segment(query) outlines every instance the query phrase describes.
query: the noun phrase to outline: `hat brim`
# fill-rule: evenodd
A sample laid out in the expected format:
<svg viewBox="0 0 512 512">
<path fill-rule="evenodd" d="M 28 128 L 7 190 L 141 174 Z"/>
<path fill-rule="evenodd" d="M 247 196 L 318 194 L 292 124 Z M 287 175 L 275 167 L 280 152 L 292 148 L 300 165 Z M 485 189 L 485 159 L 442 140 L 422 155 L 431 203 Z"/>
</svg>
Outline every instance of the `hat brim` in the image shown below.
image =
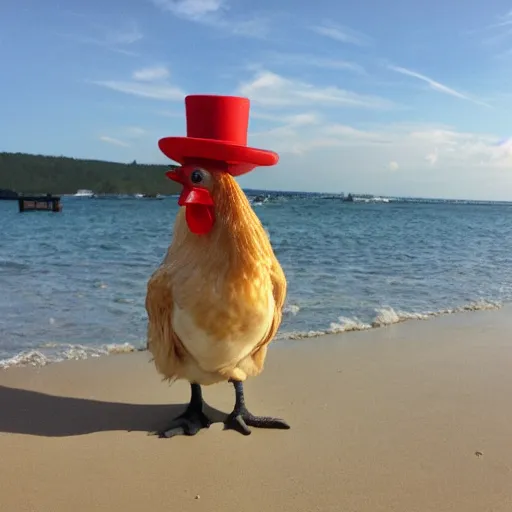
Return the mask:
<svg viewBox="0 0 512 512">
<path fill-rule="evenodd" d="M 193 158 L 214 160 L 224 162 L 228 164 L 228 172 L 234 176 L 238 176 L 246 173 L 259 166 L 271 166 L 277 164 L 279 158 L 278 154 L 272 151 L 232 144 L 227 142 L 208 139 L 184 137 L 166 137 L 158 140 L 158 145 L 161 151 L 169 158 L 181 164 L 185 164 L 185 160 Z"/>
</svg>

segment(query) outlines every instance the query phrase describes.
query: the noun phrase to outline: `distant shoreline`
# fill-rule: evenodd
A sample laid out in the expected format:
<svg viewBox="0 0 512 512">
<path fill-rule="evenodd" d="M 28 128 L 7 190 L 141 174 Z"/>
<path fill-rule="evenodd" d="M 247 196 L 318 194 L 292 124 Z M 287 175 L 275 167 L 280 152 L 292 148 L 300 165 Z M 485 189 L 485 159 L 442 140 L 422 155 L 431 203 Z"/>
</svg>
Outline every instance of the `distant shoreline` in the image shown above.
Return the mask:
<svg viewBox="0 0 512 512">
<path fill-rule="evenodd" d="M 98 194 L 152 194 L 173 195 L 179 192 L 180 186 L 165 178 L 165 172 L 178 164 L 148 164 L 135 161 L 124 163 L 91 159 L 21 153 L 0 152 L 0 193 L 3 189 L 28 194 L 40 194 L 71 195 L 80 189 L 89 189 Z M 491 204 L 512 205 L 512 201 L 475 199 L 435 198 L 412 196 L 389 195 L 356 191 L 352 195 L 363 198 L 375 197 L 386 198 L 396 202 L 425 203 Z M 298 197 L 326 197 L 339 198 L 343 193 L 331 193 L 243 188 L 245 192 L 256 195 L 263 195 L 267 194 Z"/>
<path fill-rule="evenodd" d="M 512 206 L 512 201 L 483 200 L 430 198 L 414 197 L 403 197 L 366 194 L 353 194 L 354 199 L 353 203 L 401 203 L 434 204 L 485 205 L 495 206 L 499 205 L 508 206 Z M 274 199 L 280 197 L 284 197 L 296 199 L 301 198 L 309 199 L 314 198 L 329 200 L 337 200 L 347 203 L 352 202 L 346 200 L 346 196 L 339 194 L 331 194 L 316 192 L 277 191 L 262 189 L 252 189 L 244 188 L 243 190 L 249 197 L 254 198 L 263 197 L 269 199 Z M 111 193 L 95 193 L 93 198 L 131 198 L 141 194 L 146 198 L 165 198 L 179 196 L 179 191 L 169 194 L 153 194 L 125 193 L 121 192 Z M 0 200 L 15 200 L 26 195 L 34 196 L 34 193 L 19 193 L 15 191 L 7 189 L 0 189 Z M 81 198 L 75 194 L 76 192 L 58 194 L 63 198 Z M 43 193 L 36 193 L 36 195 L 46 195 Z"/>
</svg>

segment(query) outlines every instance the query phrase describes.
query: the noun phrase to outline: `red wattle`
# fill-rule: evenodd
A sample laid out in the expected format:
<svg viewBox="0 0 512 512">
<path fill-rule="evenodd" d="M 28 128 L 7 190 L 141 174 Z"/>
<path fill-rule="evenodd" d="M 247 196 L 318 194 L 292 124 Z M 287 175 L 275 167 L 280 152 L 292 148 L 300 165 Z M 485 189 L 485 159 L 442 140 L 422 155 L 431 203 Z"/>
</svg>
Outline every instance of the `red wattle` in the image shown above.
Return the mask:
<svg viewBox="0 0 512 512">
<path fill-rule="evenodd" d="M 213 227 L 215 221 L 214 210 L 211 206 L 199 204 L 188 204 L 186 206 L 185 215 L 188 226 L 191 232 L 197 235 L 204 235 L 210 232 Z"/>
</svg>

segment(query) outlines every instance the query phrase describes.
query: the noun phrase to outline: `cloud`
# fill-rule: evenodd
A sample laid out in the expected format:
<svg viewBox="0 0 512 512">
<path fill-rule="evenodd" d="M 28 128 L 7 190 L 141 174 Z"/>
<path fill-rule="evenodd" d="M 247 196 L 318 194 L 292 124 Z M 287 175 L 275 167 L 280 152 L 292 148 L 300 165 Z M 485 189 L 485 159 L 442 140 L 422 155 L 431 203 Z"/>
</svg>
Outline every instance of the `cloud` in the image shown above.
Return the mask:
<svg viewBox="0 0 512 512">
<path fill-rule="evenodd" d="M 438 82 L 427 76 L 411 70 L 402 67 L 390 65 L 388 67 L 389 69 L 401 74 L 412 77 L 427 83 L 430 87 L 430 88 L 439 92 L 459 98 L 468 101 L 472 102 L 476 104 L 492 108 L 490 105 L 482 101 L 472 98 L 467 95 Z"/>
<path fill-rule="evenodd" d="M 224 8 L 224 0 L 153 0 L 153 2 L 156 6 L 165 11 L 168 11 L 177 16 L 193 20 L 200 20 L 206 16 L 219 11 Z"/>
<path fill-rule="evenodd" d="M 134 71 L 132 75 L 132 80 L 102 80 L 92 81 L 93 84 L 123 93 L 151 99 L 166 101 L 182 101 L 186 94 L 182 89 L 170 83 L 167 79 L 169 75 L 168 69 L 163 66 L 155 66 L 157 67 L 145 68 Z"/>
<path fill-rule="evenodd" d="M 134 138 L 139 138 L 147 134 L 146 130 L 140 127 L 136 126 L 129 126 L 124 129 L 125 132 L 127 137 Z"/>
<path fill-rule="evenodd" d="M 254 16 L 243 19 L 236 18 L 232 16 L 228 16 L 229 6 L 226 0 L 151 0 L 156 7 L 181 19 L 206 25 L 220 30 L 224 33 L 238 36 L 254 38 L 263 38 L 268 34 L 269 26 L 269 20 L 264 17 Z"/>
<path fill-rule="evenodd" d="M 425 160 L 431 164 L 431 165 L 435 165 L 437 163 L 438 159 L 438 151 L 436 147 L 431 153 L 429 153 L 425 156 Z"/>
<path fill-rule="evenodd" d="M 498 20 L 497 22 L 487 26 L 485 29 L 489 29 L 498 28 L 509 26 L 512 24 L 512 11 L 509 11 L 509 12 L 505 14 L 498 17 L 499 22 Z"/>
<path fill-rule="evenodd" d="M 270 71 L 262 70 L 256 72 L 251 80 L 241 83 L 237 90 L 238 94 L 249 97 L 255 105 L 274 108 L 307 105 L 313 107 L 317 106 L 346 107 L 374 109 L 388 109 L 393 107 L 393 102 L 377 96 L 365 95 L 331 86 L 316 86 L 302 81 L 289 79 Z"/>
<path fill-rule="evenodd" d="M 135 80 L 146 81 L 153 81 L 163 79 L 169 77 L 169 71 L 167 67 L 163 66 L 155 66 L 153 67 L 149 67 L 137 70 L 132 75 Z"/>
<path fill-rule="evenodd" d="M 325 137 L 326 145 L 340 145 L 344 142 L 352 146 L 359 145 L 383 145 L 390 144 L 392 141 L 388 134 L 377 132 L 379 131 L 367 130 L 362 130 L 349 126 L 336 123 L 326 124 L 323 126 L 322 133 Z M 317 145 L 322 143 L 316 142 Z"/>
<path fill-rule="evenodd" d="M 98 33 L 94 36 L 82 36 L 75 34 L 66 34 L 65 36 L 73 39 L 78 42 L 85 44 L 90 44 L 102 47 L 115 52 L 136 57 L 137 53 L 126 48 L 132 46 L 144 37 L 136 22 L 131 22 L 116 28 L 95 24 L 91 27 Z"/>
<path fill-rule="evenodd" d="M 357 172 L 374 172 L 374 169 L 382 168 L 382 162 L 389 162 L 386 169 L 396 171 L 399 167 L 402 172 L 431 172 L 432 167 L 439 164 L 439 170 L 464 172 L 468 169 L 480 169 L 480 173 L 495 169 L 512 171 L 512 138 L 501 140 L 490 134 L 457 131 L 451 127 L 400 123 L 363 128 L 331 122 L 317 114 L 313 123 L 296 124 L 292 122 L 291 118 L 283 119 L 269 130 L 250 133 L 251 144 L 274 149 L 283 155 L 297 155 L 325 160 L 349 163 L 357 168 Z M 357 166 L 363 166 L 360 170 Z"/>
<path fill-rule="evenodd" d="M 485 46 L 492 47 L 495 52 L 494 58 L 501 58 L 509 56 L 512 52 L 512 16 L 510 10 L 508 13 L 498 16 L 495 22 L 479 28 L 468 31 L 469 35 L 475 35 L 482 38 L 481 43 Z"/>
<path fill-rule="evenodd" d="M 508 199 L 507 192 L 512 188 L 512 138 L 500 138 L 490 133 L 470 132 L 435 123 L 347 123 L 333 122 L 330 110 L 323 115 L 317 112 L 313 124 L 294 125 L 287 119 L 262 121 L 254 120 L 247 140 L 251 146 L 278 151 L 281 160 L 275 170 L 261 169 L 240 179 L 243 186 L 250 188 L 268 188 L 276 190 L 369 193 L 392 196 L 444 197 L 475 199 Z M 300 116 L 302 111 L 298 110 L 291 115 Z M 255 112 L 263 113 L 260 107 Z"/>
<path fill-rule="evenodd" d="M 129 139 L 133 143 L 139 140 L 147 134 L 146 130 L 138 126 L 126 126 L 112 130 L 115 132 L 115 136 L 105 135 L 101 135 L 98 139 L 106 143 L 122 147 L 131 147 L 131 144 L 127 142 L 123 139 Z"/>
<path fill-rule="evenodd" d="M 133 81 L 126 81 L 107 80 L 103 81 L 94 81 L 92 83 L 115 91 L 142 97 L 147 98 L 166 101 L 174 101 L 183 100 L 185 93 L 179 88 L 173 85 L 146 83 L 140 83 Z"/>
<path fill-rule="evenodd" d="M 270 54 L 266 60 L 266 62 L 271 62 L 281 66 L 285 65 L 298 66 L 305 66 L 353 72 L 359 74 L 365 74 L 366 72 L 362 65 L 349 61 L 327 57 L 323 57 L 311 54 L 305 54 L 283 53 L 275 52 Z"/>
<path fill-rule="evenodd" d="M 347 27 L 343 27 L 330 22 L 326 22 L 320 25 L 312 26 L 311 30 L 323 36 L 343 43 L 347 43 L 359 46 L 365 46 L 369 45 L 371 41 L 370 37 L 360 32 L 358 32 Z"/>
<path fill-rule="evenodd" d="M 105 32 L 104 43 L 110 46 L 125 45 L 130 45 L 142 39 L 143 35 L 138 26 L 134 21 L 121 29 L 113 29 L 107 28 Z"/>
<path fill-rule="evenodd" d="M 119 139 L 108 136 L 100 136 L 99 138 L 100 140 L 109 144 L 124 147 L 129 147 L 129 144 Z"/>
</svg>

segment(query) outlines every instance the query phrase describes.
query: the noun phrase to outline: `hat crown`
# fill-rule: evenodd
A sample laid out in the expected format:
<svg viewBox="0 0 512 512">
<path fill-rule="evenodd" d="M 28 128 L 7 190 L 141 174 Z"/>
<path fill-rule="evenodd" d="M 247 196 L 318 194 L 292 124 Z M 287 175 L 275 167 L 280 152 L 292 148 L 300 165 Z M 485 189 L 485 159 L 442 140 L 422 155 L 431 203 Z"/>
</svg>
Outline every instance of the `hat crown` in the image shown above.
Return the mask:
<svg viewBox="0 0 512 512">
<path fill-rule="evenodd" d="M 185 98 L 187 137 L 222 141 L 247 147 L 247 137 L 249 117 L 250 102 L 248 98 L 232 96 L 210 95 L 190 95 Z"/>
</svg>

